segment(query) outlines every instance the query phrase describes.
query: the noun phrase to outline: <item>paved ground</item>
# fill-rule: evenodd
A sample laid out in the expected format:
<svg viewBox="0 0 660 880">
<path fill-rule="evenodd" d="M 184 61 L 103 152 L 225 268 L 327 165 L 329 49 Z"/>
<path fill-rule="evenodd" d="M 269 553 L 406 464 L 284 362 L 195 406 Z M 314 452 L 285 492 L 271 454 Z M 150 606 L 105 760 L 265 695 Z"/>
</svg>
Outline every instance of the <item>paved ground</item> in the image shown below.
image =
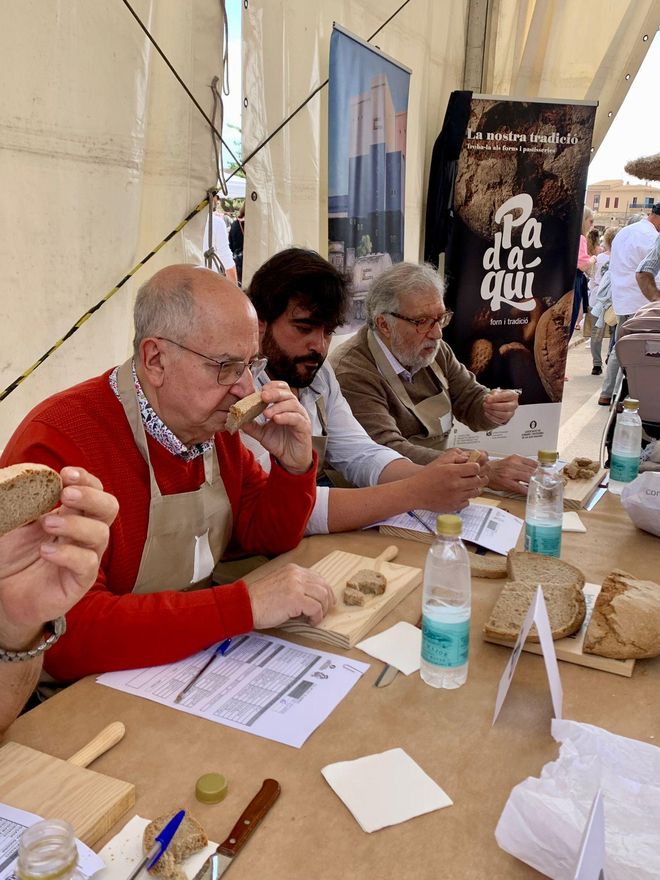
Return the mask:
<svg viewBox="0 0 660 880">
<path fill-rule="evenodd" d="M 569 460 L 574 457 L 579 456 L 598 458 L 601 438 L 610 409 L 597 405 L 603 376 L 591 376 L 592 363 L 588 340 L 584 340 L 580 335 L 576 343 L 569 348 L 567 364 L 567 372 L 568 380 L 565 384 L 558 445 L 560 457 Z M 603 344 L 603 355 L 607 345 Z"/>
</svg>

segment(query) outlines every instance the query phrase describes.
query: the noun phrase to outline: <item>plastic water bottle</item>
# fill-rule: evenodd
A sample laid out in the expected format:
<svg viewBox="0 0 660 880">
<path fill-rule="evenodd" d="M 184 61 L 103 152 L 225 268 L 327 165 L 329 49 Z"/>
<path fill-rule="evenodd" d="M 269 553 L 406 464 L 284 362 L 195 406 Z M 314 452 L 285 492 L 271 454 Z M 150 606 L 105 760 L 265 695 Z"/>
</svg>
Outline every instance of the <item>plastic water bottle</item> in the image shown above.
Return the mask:
<svg viewBox="0 0 660 880">
<path fill-rule="evenodd" d="M 642 434 L 642 424 L 638 412 L 639 400 L 628 398 L 624 402 L 622 412 L 618 414 L 613 438 L 610 462 L 610 479 L 608 485 L 609 493 L 620 495 L 625 484 L 635 479 L 638 474 L 640 461 Z"/>
<path fill-rule="evenodd" d="M 422 641 L 420 675 L 426 683 L 437 688 L 454 689 L 466 682 L 468 670 L 469 633 L 471 604 L 471 585 L 469 561 L 465 547 L 460 537 L 463 523 L 458 515 L 440 515 L 437 520 L 437 536 L 428 552 L 424 573 Z"/>
<path fill-rule="evenodd" d="M 553 469 L 559 454 L 555 451 L 540 451 L 538 453 L 538 466 L 529 483 L 525 519 L 525 550 L 545 555 L 560 557 L 563 511 L 563 492 L 564 486 L 562 477 Z"/>
</svg>

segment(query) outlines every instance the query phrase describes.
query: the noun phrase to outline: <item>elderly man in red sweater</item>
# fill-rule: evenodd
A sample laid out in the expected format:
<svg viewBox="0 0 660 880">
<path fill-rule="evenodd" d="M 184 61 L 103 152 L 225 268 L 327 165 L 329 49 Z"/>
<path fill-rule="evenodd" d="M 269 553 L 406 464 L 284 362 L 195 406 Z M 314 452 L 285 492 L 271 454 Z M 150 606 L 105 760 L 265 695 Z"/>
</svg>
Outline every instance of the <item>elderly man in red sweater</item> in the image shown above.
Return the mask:
<svg viewBox="0 0 660 880">
<path fill-rule="evenodd" d="M 42 462 L 58 470 L 71 462 L 96 474 L 121 507 L 95 584 L 67 615 L 67 632 L 45 657 L 45 670 L 57 681 L 70 681 L 91 673 L 173 662 L 224 638 L 257 628 L 271 627 L 303 613 L 316 624 L 335 601 L 329 585 L 314 572 L 290 565 L 247 586 L 244 581 L 211 587 L 211 572 L 229 543 L 247 553 L 278 554 L 297 546 L 314 503 L 316 465 L 308 416 L 285 382 L 273 381 L 263 387 L 266 422 L 245 427 L 271 454 L 271 472 L 265 475 L 238 437 L 224 431 L 229 406 L 254 390 L 253 377 L 261 369 L 256 312 L 243 292 L 213 271 L 182 265 L 161 270 L 139 290 L 135 306 L 134 356 L 123 365 L 51 397 L 33 409 L 14 433 L 0 461 L 2 465 L 23 461 Z"/>
</svg>

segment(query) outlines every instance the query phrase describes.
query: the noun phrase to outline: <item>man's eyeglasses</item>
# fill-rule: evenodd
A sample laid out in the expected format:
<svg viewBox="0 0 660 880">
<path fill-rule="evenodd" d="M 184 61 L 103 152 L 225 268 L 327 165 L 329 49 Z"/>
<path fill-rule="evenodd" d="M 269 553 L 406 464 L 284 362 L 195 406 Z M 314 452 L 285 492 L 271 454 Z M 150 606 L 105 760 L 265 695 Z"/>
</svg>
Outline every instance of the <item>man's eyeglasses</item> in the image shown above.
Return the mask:
<svg viewBox="0 0 660 880">
<path fill-rule="evenodd" d="M 395 312 L 387 312 L 387 314 L 404 321 L 414 326 L 419 334 L 427 334 L 436 323 L 441 330 L 449 324 L 453 316 L 453 311 L 448 310 L 438 317 L 430 317 L 411 318 Z"/>
<path fill-rule="evenodd" d="M 161 340 L 166 341 L 184 350 L 203 358 L 212 363 L 218 368 L 217 377 L 218 384 L 222 386 L 230 386 L 236 383 L 242 376 L 247 367 L 250 371 L 253 378 L 257 378 L 265 368 L 267 363 L 267 358 L 264 357 L 256 358 L 249 362 L 233 360 L 229 361 L 221 361 L 196 351 L 175 341 L 165 337 L 155 337 Z"/>
</svg>

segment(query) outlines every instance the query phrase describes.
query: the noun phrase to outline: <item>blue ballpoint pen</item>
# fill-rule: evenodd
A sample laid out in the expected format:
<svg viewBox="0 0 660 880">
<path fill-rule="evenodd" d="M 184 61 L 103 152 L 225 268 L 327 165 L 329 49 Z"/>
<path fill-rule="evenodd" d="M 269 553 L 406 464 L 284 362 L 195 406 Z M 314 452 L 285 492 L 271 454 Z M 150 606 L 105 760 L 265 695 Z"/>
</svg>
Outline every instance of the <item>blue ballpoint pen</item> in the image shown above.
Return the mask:
<svg viewBox="0 0 660 880">
<path fill-rule="evenodd" d="M 154 844 L 149 851 L 130 874 L 127 880 L 134 880 L 140 873 L 144 869 L 150 870 L 158 861 L 166 850 L 184 818 L 185 814 L 185 810 L 181 810 L 167 823 L 160 833 L 156 836 Z"/>
<path fill-rule="evenodd" d="M 410 510 L 406 513 L 417 521 L 423 526 L 426 531 L 432 534 L 435 534 L 434 530 L 428 526 L 426 522 L 413 510 Z"/>
<path fill-rule="evenodd" d="M 197 672 L 184 688 L 176 695 L 174 702 L 178 704 L 181 700 L 201 676 L 208 668 L 217 656 L 224 656 L 228 650 L 231 644 L 232 639 L 226 639 L 218 645 L 212 654 L 206 662 Z"/>
</svg>

